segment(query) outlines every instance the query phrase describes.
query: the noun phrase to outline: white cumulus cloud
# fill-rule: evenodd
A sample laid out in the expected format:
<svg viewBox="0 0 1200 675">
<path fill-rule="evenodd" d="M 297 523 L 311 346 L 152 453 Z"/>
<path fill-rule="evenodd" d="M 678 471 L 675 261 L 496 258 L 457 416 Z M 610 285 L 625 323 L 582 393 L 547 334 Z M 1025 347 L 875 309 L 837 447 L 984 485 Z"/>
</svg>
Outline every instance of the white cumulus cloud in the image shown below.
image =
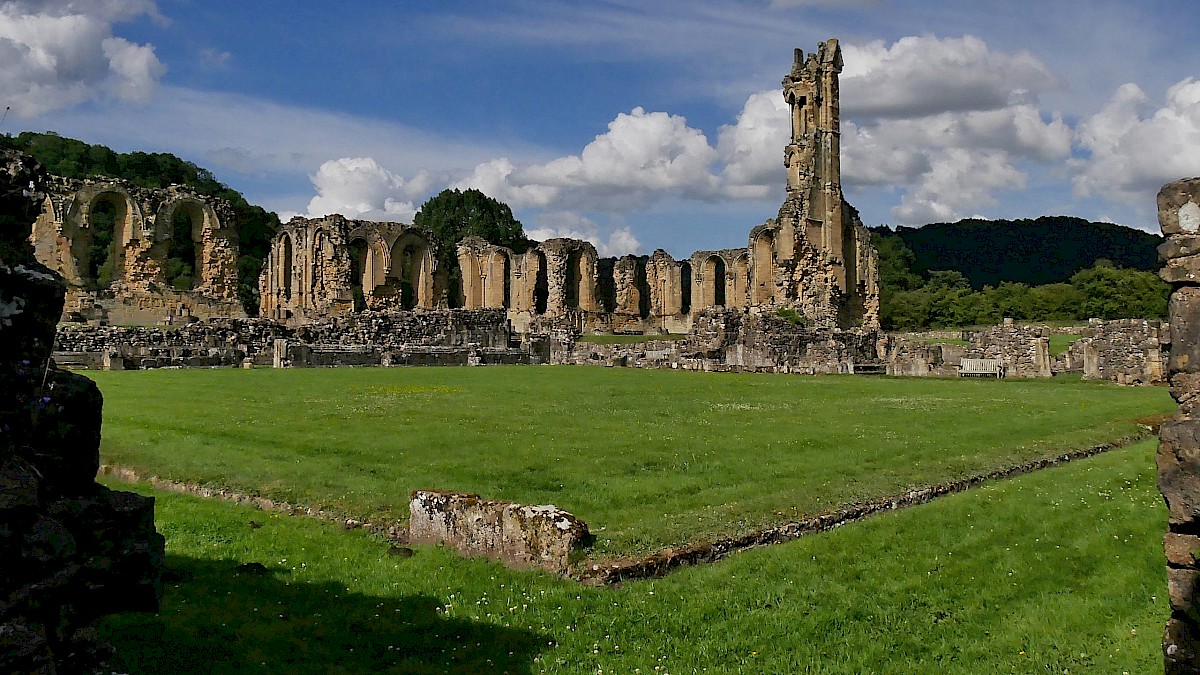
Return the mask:
<svg viewBox="0 0 1200 675">
<path fill-rule="evenodd" d="M 155 3 L 144 0 L 45 1 L 16 0 L 0 3 L 0 72 L 0 96 L 18 117 L 30 117 L 92 99 L 108 97 L 136 102 L 146 102 L 165 71 L 151 45 L 140 45 L 113 35 L 113 24 L 142 15 L 158 16 Z"/>
<path fill-rule="evenodd" d="M 1101 195 L 1136 205 L 1153 204 L 1154 195 L 1163 184 L 1181 178 L 1200 175 L 1200 81 L 1190 76 L 1170 87 L 1161 103 L 1155 102 L 1136 84 L 1126 84 L 1120 87 L 1101 111 L 1080 123 L 1075 140 L 1088 156 L 1073 162 L 1075 193 L 1080 196 Z"/>
<path fill-rule="evenodd" d="M 600 257 L 617 257 L 638 253 L 642 246 L 629 227 L 625 226 L 604 230 L 594 221 L 578 213 L 569 211 L 555 211 L 538 215 L 535 227 L 526 233 L 530 238 L 539 241 L 555 238 L 570 238 L 588 241 L 595 246 Z"/>
<path fill-rule="evenodd" d="M 1024 51 L 1013 54 L 992 51 L 982 39 L 968 35 L 961 38 L 940 38 L 929 36 L 911 36 L 902 38 L 889 46 L 879 40 L 860 45 L 847 44 L 842 47 L 845 65 L 842 75 L 842 99 L 845 114 L 856 117 L 879 117 L 910 118 L 950 111 L 994 110 L 1035 99 L 1038 93 L 1063 89 L 1064 82 L 1033 55 Z"/>
<path fill-rule="evenodd" d="M 432 190 L 437 182 L 428 172 L 422 172 L 407 180 L 380 166 L 374 159 L 367 157 L 348 157 L 324 162 L 310 178 L 318 194 L 310 200 L 307 211 L 310 217 L 322 217 L 336 212 L 351 218 L 404 222 L 411 222 L 415 212 L 414 201 Z"/>
</svg>

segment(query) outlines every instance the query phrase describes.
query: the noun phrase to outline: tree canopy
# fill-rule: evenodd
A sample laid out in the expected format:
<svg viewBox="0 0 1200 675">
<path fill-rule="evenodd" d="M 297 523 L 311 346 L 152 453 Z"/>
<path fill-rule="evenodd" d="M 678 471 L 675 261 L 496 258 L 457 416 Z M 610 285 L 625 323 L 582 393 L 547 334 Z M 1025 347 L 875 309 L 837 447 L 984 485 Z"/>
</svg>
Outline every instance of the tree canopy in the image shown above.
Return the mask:
<svg viewBox="0 0 1200 675">
<path fill-rule="evenodd" d="M 1005 279 L 977 290 L 973 288 L 965 272 L 959 269 L 920 270 L 917 258 L 899 235 L 884 229 L 874 229 L 871 238 L 879 254 L 881 298 L 881 323 L 885 329 L 902 330 L 994 324 L 1007 317 L 1022 321 L 1077 321 L 1093 318 L 1162 318 L 1166 316 L 1169 287 L 1153 272 L 1117 266 L 1103 257 L 1059 282 L 1036 285 Z"/>
<path fill-rule="evenodd" d="M 523 230 L 522 224 L 514 216 L 509 206 L 475 189 L 468 189 L 464 191 L 447 189 L 426 201 L 414 216 L 414 226 L 430 232 L 438 250 L 438 267 L 447 271 L 451 297 L 456 299 L 461 288 L 461 275 L 457 255 L 457 243 L 469 236 L 476 236 L 496 245 L 507 247 L 518 253 L 524 253 L 531 245 Z"/>
</svg>

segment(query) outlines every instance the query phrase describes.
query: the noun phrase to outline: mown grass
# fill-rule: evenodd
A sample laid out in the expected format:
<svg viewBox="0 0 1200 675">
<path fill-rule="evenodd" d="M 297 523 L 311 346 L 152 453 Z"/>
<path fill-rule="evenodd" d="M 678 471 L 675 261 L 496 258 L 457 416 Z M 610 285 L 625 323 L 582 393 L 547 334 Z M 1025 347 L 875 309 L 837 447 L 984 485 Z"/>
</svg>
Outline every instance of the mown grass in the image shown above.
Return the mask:
<svg viewBox="0 0 1200 675">
<path fill-rule="evenodd" d="M 1049 338 L 1049 352 L 1051 357 L 1055 357 L 1067 351 L 1071 343 L 1079 340 L 1081 336 L 1077 334 L 1051 334 Z"/>
<path fill-rule="evenodd" d="M 1152 440 L 1099 456 L 997 483 L 785 544 L 743 552 L 717 564 L 680 570 L 663 579 L 628 583 L 619 589 L 590 588 L 538 573 L 518 573 L 481 560 L 461 560 L 438 547 L 416 547 L 415 557 L 389 556 L 389 545 L 359 530 L 176 494 L 157 492 L 157 524 L 167 538 L 169 578 L 160 614 L 106 618 L 100 630 L 117 645 L 126 673 L 364 673 L 368 672 L 545 673 L 1146 673 L 1161 670 L 1158 639 L 1168 611 L 1161 546 L 1166 514 L 1155 485 Z M 270 570 L 263 576 L 236 573 L 239 563 L 260 562 Z"/>
<path fill-rule="evenodd" d="M 1164 388 L 1122 388 L 1098 383 L 777 376 L 566 367 L 491 367 L 287 370 L 208 370 L 93 373 L 105 396 L 103 460 L 175 480 L 230 488 L 374 521 L 407 520 L 407 498 L 412 488 L 450 488 L 524 503 L 554 503 L 587 521 L 596 537 L 595 557 L 632 554 L 746 531 L 1107 441 L 1139 431 L 1132 419 L 1170 411 L 1174 405 Z"/>
<path fill-rule="evenodd" d="M 602 334 L 590 335 L 580 335 L 577 341 L 587 343 L 604 345 L 619 344 L 639 344 L 651 341 L 676 340 L 686 339 L 687 334 L 654 334 L 632 335 Z"/>
</svg>

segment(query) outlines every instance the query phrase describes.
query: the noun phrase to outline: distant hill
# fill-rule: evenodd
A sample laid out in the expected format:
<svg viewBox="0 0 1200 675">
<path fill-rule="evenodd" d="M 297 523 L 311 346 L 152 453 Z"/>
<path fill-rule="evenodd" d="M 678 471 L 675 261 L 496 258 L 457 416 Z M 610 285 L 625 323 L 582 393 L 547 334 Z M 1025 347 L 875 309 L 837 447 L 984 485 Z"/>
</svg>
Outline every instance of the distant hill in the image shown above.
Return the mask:
<svg viewBox="0 0 1200 675">
<path fill-rule="evenodd" d="M 1119 267 L 1153 272 L 1158 266 L 1156 247 L 1164 241 L 1160 236 L 1116 224 L 1093 222 L 1068 216 L 1045 216 L 1032 220 L 990 220 L 968 219 L 953 223 L 937 223 L 918 228 L 899 227 L 895 232 L 915 255 L 914 271 L 924 275 L 931 270 L 957 270 L 963 273 L 975 289 L 1005 281 L 1037 285 L 1067 281 L 1075 272 L 1092 267 L 1098 259 L 1107 259 Z M 871 228 L 882 233 L 891 232 L 886 228 Z"/>
</svg>

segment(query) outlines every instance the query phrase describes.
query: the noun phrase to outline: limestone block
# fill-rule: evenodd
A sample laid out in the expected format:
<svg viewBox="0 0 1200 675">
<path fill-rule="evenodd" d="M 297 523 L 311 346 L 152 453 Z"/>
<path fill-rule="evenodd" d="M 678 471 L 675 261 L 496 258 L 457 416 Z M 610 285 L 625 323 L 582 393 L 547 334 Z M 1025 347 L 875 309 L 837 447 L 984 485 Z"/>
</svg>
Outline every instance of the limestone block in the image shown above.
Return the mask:
<svg viewBox="0 0 1200 675">
<path fill-rule="evenodd" d="M 1192 614 L 1198 610 L 1196 593 L 1200 579 L 1200 570 L 1174 568 L 1168 567 L 1167 576 L 1170 602 L 1172 609 Z"/>
<path fill-rule="evenodd" d="M 410 503 L 409 541 L 416 543 L 442 543 L 467 556 L 485 556 L 517 568 L 539 568 L 559 574 L 569 571 L 572 553 L 586 545 L 590 539 L 587 525 L 569 513 L 554 506 L 528 506 L 506 502 L 480 499 L 479 495 L 426 490 L 413 491 Z"/>
<path fill-rule="evenodd" d="M 1169 564 L 1173 566 L 1195 568 L 1200 554 L 1200 537 L 1191 535 L 1168 532 L 1164 538 L 1164 550 Z"/>
<path fill-rule="evenodd" d="M 1200 519 L 1200 420 L 1176 418 L 1160 427 L 1160 442 L 1156 458 L 1158 469 L 1158 485 L 1168 505 L 1171 524 L 1186 524 Z"/>
<path fill-rule="evenodd" d="M 1190 373 L 1200 372 L 1200 287 L 1185 286 L 1177 289 L 1172 293 L 1169 301 L 1170 327 L 1172 342 L 1168 367 L 1171 373 L 1185 372 Z"/>
<path fill-rule="evenodd" d="M 1200 178 L 1188 178 L 1165 185 L 1158 194 L 1157 201 L 1159 220 L 1162 231 L 1165 236 L 1200 234 Z"/>
<path fill-rule="evenodd" d="M 33 433 L 41 440 L 31 451 L 31 458 L 44 479 L 43 489 L 56 493 L 71 493 L 91 485 L 98 471 L 103 399 L 98 387 L 90 380 L 78 374 L 53 369 L 47 374 L 45 387 L 41 389 L 41 396 L 34 403 L 33 418 Z"/>
<path fill-rule="evenodd" d="M 1200 391 L 1200 373 L 1174 373 L 1170 378 L 1170 394 L 1179 404 L 1181 414 L 1190 415 L 1194 410 L 1196 403 L 1200 402 L 1198 395 Z"/>
</svg>

